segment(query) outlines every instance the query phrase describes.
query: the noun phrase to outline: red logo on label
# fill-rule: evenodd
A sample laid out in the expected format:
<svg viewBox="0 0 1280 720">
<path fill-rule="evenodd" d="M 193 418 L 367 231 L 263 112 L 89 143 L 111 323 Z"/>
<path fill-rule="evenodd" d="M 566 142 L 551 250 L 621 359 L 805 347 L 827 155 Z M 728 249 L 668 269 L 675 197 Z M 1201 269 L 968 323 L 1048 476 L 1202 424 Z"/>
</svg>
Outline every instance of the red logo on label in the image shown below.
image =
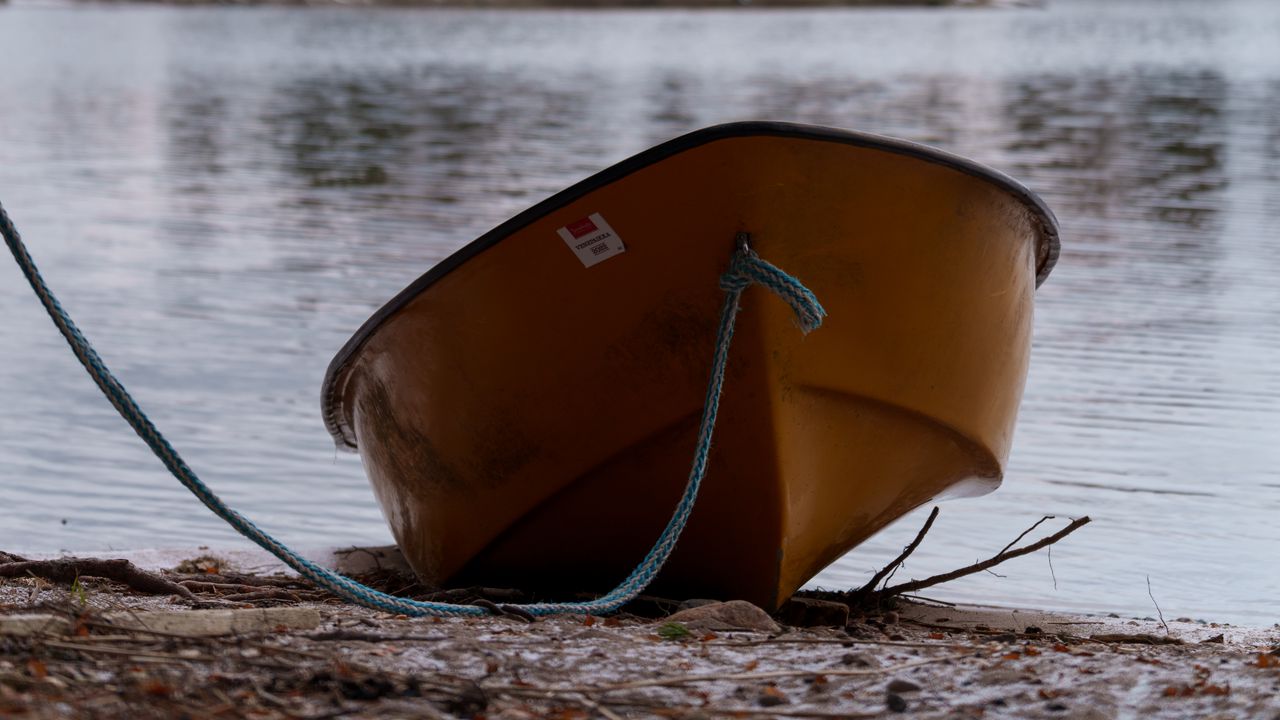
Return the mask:
<svg viewBox="0 0 1280 720">
<path fill-rule="evenodd" d="M 567 225 L 566 228 L 573 236 L 576 240 L 590 233 L 596 232 L 598 228 L 591 219 L 587 217 L 574 222 Z"/>
</svg>

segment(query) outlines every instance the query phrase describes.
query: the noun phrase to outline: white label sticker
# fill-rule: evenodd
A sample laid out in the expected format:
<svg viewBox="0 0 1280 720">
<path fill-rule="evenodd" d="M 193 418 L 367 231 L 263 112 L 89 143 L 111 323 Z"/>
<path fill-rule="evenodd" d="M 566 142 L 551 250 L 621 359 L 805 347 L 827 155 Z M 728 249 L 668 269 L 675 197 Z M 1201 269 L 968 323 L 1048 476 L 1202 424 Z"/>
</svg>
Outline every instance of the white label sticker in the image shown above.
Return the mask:
<svg viewBox="0 0 1280 720">
<path fill-rule="evenodd" d="M 558 229 L 558 234 L 586 267 L 590 267 L 610 257 L 625 252 L 625 247 L 622 241 L 610 226 L 599 213 L 594 213 Z"/>
</svg>

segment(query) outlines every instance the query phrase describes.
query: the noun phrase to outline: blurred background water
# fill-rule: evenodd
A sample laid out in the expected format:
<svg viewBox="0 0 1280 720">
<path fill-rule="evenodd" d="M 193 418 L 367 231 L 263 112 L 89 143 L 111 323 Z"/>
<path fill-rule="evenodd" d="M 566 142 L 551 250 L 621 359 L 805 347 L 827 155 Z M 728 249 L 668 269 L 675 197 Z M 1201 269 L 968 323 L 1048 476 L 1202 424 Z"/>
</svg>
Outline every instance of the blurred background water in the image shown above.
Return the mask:
<svg viewBox="0 0 1280 720">
<path fill-rule="evenodd" d="M 1005 486 L 990 496 L 946 503 L 935 529 L 898 578 L 945 571 L 995 552 L 1041 515 L 1092 516 L 1095 522 L 1052 550 L 926 594 L 951 600 L 1153 615 L 1146 579 L 1165 614 L 1261 624 L 1280 621 L 1280 241 L 1280 4 L 1264 0 L 1056 0 L 1039 9 L 870 9 L 587 12 L 15 5 L 0 8 L 0 194 L 48 279 L 108 362 L 193 465 L 230 503 L 282 538 L 306 547 L 390 542 L 357 458 L 335 452 L 318 414 L 318 389 L 329 358 L 370 312 L 436 261 L 511 215 L 600 168 L 690 129 L 736 119 L 788 119 L 891 134 L 942 147 L 1003 169 L 1041 193 L 1063 221 L 1063 260 L 1040 292 L 1033 363 Z M 237 545 L 237 537 L 170 479 L 86 379 L 10 262 L 0 263 L 0 549 L 53 551 Z M 836 563 L 815 581 L 829 588 L 860 584 L 915 534 L 922 510 Z"/>
</svg>

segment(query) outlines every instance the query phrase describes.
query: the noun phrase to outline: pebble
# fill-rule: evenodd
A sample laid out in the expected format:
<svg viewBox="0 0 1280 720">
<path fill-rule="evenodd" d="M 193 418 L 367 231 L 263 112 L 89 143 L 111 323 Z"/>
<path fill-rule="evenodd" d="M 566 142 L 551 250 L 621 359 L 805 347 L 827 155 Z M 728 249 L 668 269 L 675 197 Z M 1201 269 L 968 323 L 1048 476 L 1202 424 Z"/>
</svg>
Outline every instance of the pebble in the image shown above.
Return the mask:
<svg viewBox="0 0 1280 720">
<path fill-rule="evenodd" d="M 675 622 L 682 623 L 691 631 L 723 631 L 740 630 L 757 631 L 769 633 L 779 632 L 781 628 L 764 610 L 748 602 L 740 600 L 712 603 L 682 610 L 666 618 L 664 622 Z"/>
<path fill-rule="evenodd" d="M 879 666 L 872 654 L 865 652 L 847 653 L 840 658 L 843 665 L 850 665 L 860 667 L 874 667 Z"/>
<path fill-rule="evenodd" d="M 890 711 L 898 713 L 905 712 L 908 706 L 907 701 L 900 695 L 893 693 L 887 693 L 886 704 Z"/>
<path fill-rule="evenodd" d="M 917 692 L 922 689 L 920 685 L 910 681 L 902 679 L 894 679 L 888 683 L 887 687 L 888 693 L 906 693 Z"/>
<path fill-rule="evenodd" d="M 776 615 L 783 623 L 798 627 L 821 627 L 826 626 L 845 627 L 849 619 L 849 607 L 842 603 L 810 598 L 792 598 L 779 609 Z"/>
</svg>

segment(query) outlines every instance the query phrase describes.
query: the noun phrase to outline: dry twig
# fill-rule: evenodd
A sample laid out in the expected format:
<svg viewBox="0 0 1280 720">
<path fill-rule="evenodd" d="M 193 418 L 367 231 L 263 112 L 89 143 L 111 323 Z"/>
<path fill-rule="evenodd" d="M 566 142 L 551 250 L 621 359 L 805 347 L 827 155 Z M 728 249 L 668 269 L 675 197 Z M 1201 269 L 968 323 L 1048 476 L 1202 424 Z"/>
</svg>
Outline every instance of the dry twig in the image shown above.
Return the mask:
<svg viewBox="0 0 1280 720">
<path fill-rule="evenodd" d="M 935 506 L 928 517 L 925 523 L 911 543 L 906 546 L 900 555 L 874 575 L 868 583 L 856 591 L 855 595 L 865 595 L 873 591 L 880 581 L 897 569 L 914 551 L 922 541 L 940 512 L 939 508 Z"/>
<path fill-rule="evenodd" d="M 1087 515 L 1073 521 L 1060 531 L 1027 546 L 1010 551 L 1006 548 L 991 558 L 953 571 L 921 580 L 904 583 L 884 589 L 880 593 L 885 597 L 912 592 L 980 572 L 1014 558 L 1031 553 L 1055 543 L 1091 521 Z M 1025 536 L 1025 531 L 1021 537 Z"/>
<path fill-rule="evenodd" d="M 1146 580 L 1149 596 L 1152 600 L 1157 610 L 1159 620 L 1167 636 L 1170 631 L 1168 626 L 1164 619 L 1162 611 L 1155 598 L 1152 589 L 1149 575 L 1147 575 Z"/>
</svg>

